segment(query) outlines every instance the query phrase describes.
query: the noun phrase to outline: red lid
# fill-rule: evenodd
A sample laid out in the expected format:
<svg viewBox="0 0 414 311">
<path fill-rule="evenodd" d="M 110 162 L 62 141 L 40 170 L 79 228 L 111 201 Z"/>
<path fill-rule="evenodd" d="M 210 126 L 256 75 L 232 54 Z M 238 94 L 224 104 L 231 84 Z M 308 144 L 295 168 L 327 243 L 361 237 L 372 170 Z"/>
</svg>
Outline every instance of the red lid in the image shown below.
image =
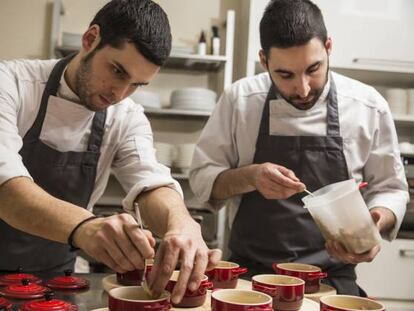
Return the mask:
<svg viewBox="0 0 414 311">
<path fill-rule="evenodd" d="M 44 293 L 45 299 L 43 300 L 36 300 L 28 302 L 22 305 L 21 308 L 22 311 L 46 311 L 44 310 L 51 311 L 49 310 L 58 311 L 74 311 L 79 309 L 74 305 L 70 303 L 60 300 L 56 299 L 52 299 L 53 295 L 53 292 L 47 291 Z"/>
<path fill-rule="evenodd" d="M 11 310 L 12 305 L 11 302 L 6 299 L 2 297 L 0 297 L 0 308 L 5 308 L 7 310 Z"/>
<path fill-rule="evenodd" d="M 72 270 L 64 270 L 65 276 L 60 276 L 53 278 L 48 281 L 46 285 L 51 288 L 58 289 L 83 289 L 89 287 L 89 281 L 85 279 L 78 277 L 72 276 Z"/>
<path fill-rule="evenodd" d="M 30 283 L 30 281 L 26 279 L 22 279 L 22 284 L 13 284 L 6 287 L 0 290 L 0 294 L 8 298 L 23 299 L 30 299 L 44 297 L 44 292 L 48 289 L 40 285 L 34 283 Z"/>
<path fill-rule="evenodd" d="M 27 274 L 22 272 L 22 268 L 19 267 L 18 272 L 13 274 L 9 274 L 3 275 L 0 276 L 0 285 L 7 286 L 7 285 L 16 284 L 21 284 L 21 283 L 23 279 L 27 279 L 31 282 L 41 284 L 42 280 L 31 274 Z"/>
</svg>

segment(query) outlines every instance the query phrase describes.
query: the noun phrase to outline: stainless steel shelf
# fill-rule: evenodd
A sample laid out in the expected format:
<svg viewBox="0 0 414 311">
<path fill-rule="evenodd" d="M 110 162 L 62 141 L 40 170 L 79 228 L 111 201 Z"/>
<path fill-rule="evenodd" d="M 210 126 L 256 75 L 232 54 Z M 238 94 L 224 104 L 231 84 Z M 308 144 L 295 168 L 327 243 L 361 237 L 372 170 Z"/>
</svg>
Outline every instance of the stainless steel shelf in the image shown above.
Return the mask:
<svg viewBox="0 0 414 311">
<path fill-rule="evenodd" d="M 164 68 L 181 69 L 185 69 L 204 72 L 207 71 L 213 72 L 216 71 L 221 70 L 224 65 L 228 60 L 227 56 L 215 55 L 209 55 L 183 54 L 171 54 L 163 67 Z M 63 57 L 69 54 L 79 51 L 80 47 L 72 46 L 62 46 L 64 45 L 55 47 L 56 54 Z"/>
<path fill-rule="evenodd" d="M 222 69 L 224 65 L 229 59 L 225 56 L 205 55 L 205 56 L 193 54 L 172 54 L 168 59 L 163 68 L 172 68 L 185 69 L 197 71 L 204 71 L 202 72 L 209 71 L 217 71 Z"/>
<path fill-rule="evenodd" d="M 201 117 L 206 118 L 207 118 L 211 115 L 211 111 L 201 110 L 192 110 L 176 109 L 172 109 L 166 108 L 162 109 L 148 108 L 144 108 L 145 113 L 149 115 L 160 116 L 160 117 L 167 116 L 165 117 L 176 116 Z"/>
<path fill-rule="evenodd" d="M 406 114 L 407 115 L 398 115 L 394 114 L 393 117 L 394 121 L 399 124 L 410 125 L 414 126 L 414 115 L 410 115 Z"/>
</svg>

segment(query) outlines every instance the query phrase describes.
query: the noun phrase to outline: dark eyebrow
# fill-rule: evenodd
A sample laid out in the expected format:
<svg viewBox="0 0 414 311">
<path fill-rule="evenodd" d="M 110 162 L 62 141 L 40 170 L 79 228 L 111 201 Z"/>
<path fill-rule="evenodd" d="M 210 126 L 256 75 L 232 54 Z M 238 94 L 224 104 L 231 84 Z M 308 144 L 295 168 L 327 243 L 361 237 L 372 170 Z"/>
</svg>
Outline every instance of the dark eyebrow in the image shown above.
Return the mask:
<svg viewBox="0 0 414 311">
<path fill-rule="evenodd" d="M 130 75 L 124 67 L 123 65 L 116 61 L 114 61 L 115 64 L 122 73 L 128 78 L 132 77 Z M 142 86 L 147 85 L 150 83 L 148 82 L 135 82 L 137 83 L 132 83 L 138 86 Z"/>
<path fill-rule="evenodd" d="M 274 70 L 275 73 L 284 74 L 292 74 L 294 73 L 290 71 L 285 69 L 278 69 Z M 314 63 L 307 67 L 309 68 L 305 69 L 308 70 L 315 66 L 320 64 L 323 61 L 317 60 L 319 61 L 315 61 Z"/>
<path fill-rule="evenodd" d="M 315 62 L 308 67 L 307 70 L 311 69 L 311 68 L 316 66 L 320 64 L 322 62 L 318 60 L 318 61 Z"/>
<path fill-rule="evenodd" d="M 293 72 L 283 69 L 277 69 L 273 71 L 276 73 L 285 74 L 293 74 Z"/>
</svg>

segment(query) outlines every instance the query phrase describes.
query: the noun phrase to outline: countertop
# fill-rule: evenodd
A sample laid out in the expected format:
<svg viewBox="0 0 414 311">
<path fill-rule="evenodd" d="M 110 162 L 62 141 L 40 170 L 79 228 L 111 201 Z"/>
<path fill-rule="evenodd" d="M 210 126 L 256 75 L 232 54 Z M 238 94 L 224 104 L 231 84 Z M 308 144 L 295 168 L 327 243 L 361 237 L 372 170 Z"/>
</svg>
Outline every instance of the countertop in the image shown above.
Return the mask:
<svg viewBox="0 0 414 311">
<path fill-rule="evenodd" d="M 73 274 L 74 276 L 78 276 L 86 279 L 90 281 L 90 288 L 87 290 L 71 292 L 54 290 L 55 295 L 54 298 L 63 300 L 74 304 L 78 306 L 78 311 L 88 311 L 99 308 L 106 307 L 107 305 L 107 295 L 102 286 L 101 282 L 102 278 L 108 275 L 103 273 L 93 273 L 89 274 Z M 63 274 L 53 273 L 35 273 L 33 274 L 45 281 L 53 277 L 58 276 Z M 6 298 L 13 303 L 13 310 L 17 311 L 20 305 L 30 300 L 13 300 Z"/>
</svg>

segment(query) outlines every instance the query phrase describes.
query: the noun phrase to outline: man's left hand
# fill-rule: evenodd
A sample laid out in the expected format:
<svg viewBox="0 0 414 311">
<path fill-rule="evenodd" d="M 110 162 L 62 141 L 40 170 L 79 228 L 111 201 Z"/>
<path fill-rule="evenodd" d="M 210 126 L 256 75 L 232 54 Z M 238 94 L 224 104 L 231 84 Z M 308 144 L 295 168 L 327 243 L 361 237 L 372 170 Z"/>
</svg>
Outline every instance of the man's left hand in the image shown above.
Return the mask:
<svg viewBox="0 0 414 311">
<path fill-rule="evenodd" d="M 366 252 L 360 254 L 356 254 L 349 252 L 344 248 L 340 242 L 331 240 L 328 240 L 325 245 L 326 249 L 330 256 L 342 262 L 356 265 L 357 264 L 363 262 L 370 262 L 374 259 L 381 249 L 381 245 L 376 245 L 371 249 Z M 375 207 L 370 210 L 370 213 L 373 220 L 379 231 L 379 232 L 383 233 L 389 231 L 394 225 L 396 220 L 395 216 L 392 211 L 386 208 L 382 207 Z"/>
<path fill-rule="evenodd" d="M 218 249 L 209 250 L 202 238 L 200 227 L 197 223 L 189 219 L 188 223 L 180 228 L 172 230 L 166 233 L 157 251 L 149 282 L 150 287 L 155 295 L 160 294 L 165 287 L 178 261 L 180 264 L 180 275 L 172 294 L 172 299 L 174 303 L 178 303 L 182 298 L 187 288 L 193 291 L 197 289 L 200 284 L 205 271 L 213 268 L 221 258 L 221 251 Z"/>
</svg>

